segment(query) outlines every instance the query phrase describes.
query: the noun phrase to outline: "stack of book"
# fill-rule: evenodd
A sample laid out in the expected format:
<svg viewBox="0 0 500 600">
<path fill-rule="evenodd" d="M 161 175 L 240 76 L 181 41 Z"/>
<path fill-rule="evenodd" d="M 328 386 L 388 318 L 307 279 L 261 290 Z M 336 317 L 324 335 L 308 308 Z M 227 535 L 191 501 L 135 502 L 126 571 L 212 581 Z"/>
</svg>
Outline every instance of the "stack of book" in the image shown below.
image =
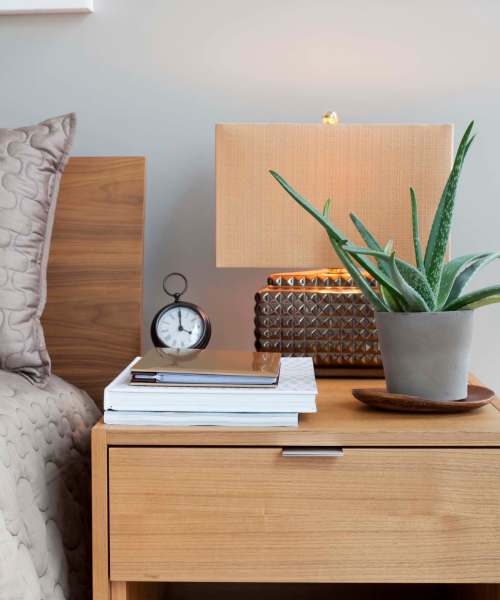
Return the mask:
<svg viewBox="0 0 500 600">
<path fill-rule="evenodd" d="M 104 423 L 122 425 L 189 426 L 255 426 L 259 427 L 278 426 L 297 426 L 300 413 L 316 412 L 316 399 L 317 391 L 312 360 L 308 357 L 292 358 L 282 358 L 275 353 L 236 352 L 204 350 L 170 350 L 155 348 L 142 357 L 136 358 L 104 391 Z"/>
</svg>

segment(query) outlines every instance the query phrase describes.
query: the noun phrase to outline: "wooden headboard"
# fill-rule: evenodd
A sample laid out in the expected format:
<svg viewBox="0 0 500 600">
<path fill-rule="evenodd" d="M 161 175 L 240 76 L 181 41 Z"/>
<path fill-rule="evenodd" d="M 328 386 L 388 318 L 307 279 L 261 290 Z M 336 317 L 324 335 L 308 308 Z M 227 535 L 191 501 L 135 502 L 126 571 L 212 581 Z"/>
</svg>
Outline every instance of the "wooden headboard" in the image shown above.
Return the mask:
<svg viewBox="0 0 500 600">
<path fill-rule="evenodd" d="M 51 247 L 48 270 L 48 297 L 43 322 L 48 350 L 52 360 L 52 372 L 85 390 L 101 405 L 103 387 L 134 357 L 142 351 L 143 253 L 144 193 L 145 159 L 141 157 L 87 157 L 70 159 L 61 183 Z"/>
</svg>

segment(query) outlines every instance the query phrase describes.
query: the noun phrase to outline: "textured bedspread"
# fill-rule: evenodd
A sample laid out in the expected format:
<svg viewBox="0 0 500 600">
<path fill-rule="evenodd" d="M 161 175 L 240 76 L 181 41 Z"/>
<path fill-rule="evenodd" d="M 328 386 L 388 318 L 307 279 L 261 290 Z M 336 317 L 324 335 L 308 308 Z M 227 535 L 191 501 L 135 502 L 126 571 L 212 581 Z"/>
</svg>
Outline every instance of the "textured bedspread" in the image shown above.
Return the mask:
<svg viewBox="0 0 500 600">
<path fill-rule="evenodd" d="M 0 371 L 0 600 L 22 600 L 89 599 L 91 555 L 90 546 L 90 476 L 89 465 L 90 429 L 99 416 L 98 410 L 87 395 L 54 375 L 44 388 L 36 387 L 19 375 Z"/>
</svg>

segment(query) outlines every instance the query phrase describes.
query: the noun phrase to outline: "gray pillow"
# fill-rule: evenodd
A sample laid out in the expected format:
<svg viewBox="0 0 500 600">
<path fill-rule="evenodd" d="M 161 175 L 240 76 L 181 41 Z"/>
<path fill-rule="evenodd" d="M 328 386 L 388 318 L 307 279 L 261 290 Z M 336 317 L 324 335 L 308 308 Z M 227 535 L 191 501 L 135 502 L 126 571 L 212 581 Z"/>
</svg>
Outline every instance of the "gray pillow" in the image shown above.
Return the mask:
<svg viewBox="0 0 500 600">
<path fill-rule="evenodd" d="M 52 228 L 60 180 L 67 161 L 74 135 L 76 119 L 74 113 L 47 120 L 37 125 L 15 129 L 0 129 L 0 368 L 19 373 L 38 383 L 44 383 L 50 374 L 50 360 L 46 347 L 40 319 L 46 302 L 46 273 Z"/>
</svg>

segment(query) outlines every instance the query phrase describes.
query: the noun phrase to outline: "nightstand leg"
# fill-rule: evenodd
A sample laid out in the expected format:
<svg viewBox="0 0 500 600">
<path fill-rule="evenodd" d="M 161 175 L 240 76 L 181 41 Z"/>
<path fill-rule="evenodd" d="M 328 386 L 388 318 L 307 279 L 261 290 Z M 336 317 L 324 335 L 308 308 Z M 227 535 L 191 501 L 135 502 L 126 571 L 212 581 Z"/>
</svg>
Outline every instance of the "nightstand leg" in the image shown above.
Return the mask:
<svg viewBox="0 0 500 600">
<path fill-rule="evenodd" d="M 111 600 L 127 600 L 127 582 L 111 582 Z"/>
<path fill-rule="evenodd" d="M 108 551 L 108 453 L 106 435 L 104 428 L 93 428 L 92 433 L 91 461 L 92 473 L 92 538 L 93 578 L 93 600 L 109 600 L 110 590 L 108 564 L 109 564 Z"/>
</svg>

